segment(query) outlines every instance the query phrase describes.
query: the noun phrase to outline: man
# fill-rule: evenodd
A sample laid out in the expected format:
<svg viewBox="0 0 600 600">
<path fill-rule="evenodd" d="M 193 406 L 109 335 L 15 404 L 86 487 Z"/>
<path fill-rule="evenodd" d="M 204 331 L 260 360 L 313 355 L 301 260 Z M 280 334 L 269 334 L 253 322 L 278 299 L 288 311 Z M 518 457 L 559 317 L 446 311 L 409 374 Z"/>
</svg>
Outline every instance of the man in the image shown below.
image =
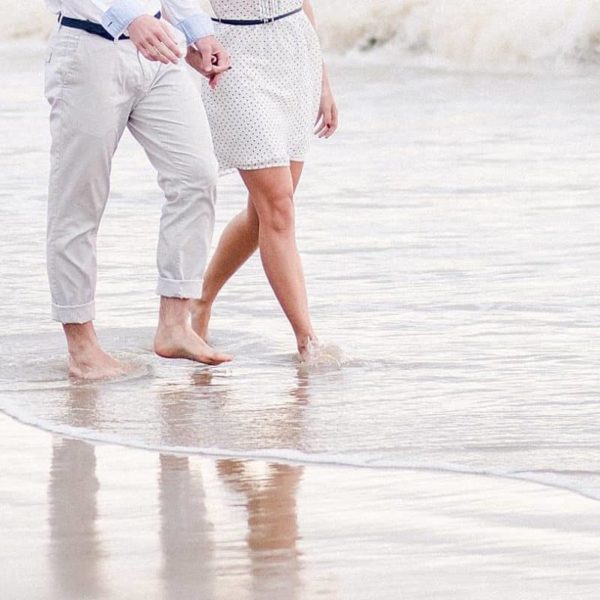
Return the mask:
<svg viewBox="0 0 600 600">
<path fill-rule="evenodd" d="M 157 292 L 161 297 L 159 323 L 154 342 L 155 353 L 167 358 L 183 358 L 215 365 L 231 359 L 211 349 L 189 326 L 189 299 L 198 297 L 214 225 L 214 210 L 217 169 L 208 125 L 198 92 L 183 68 L 173 25 L 183 33 L 189 46 L 193 44 L 202 58 L 201 73 L 214 79 L 229 68 L 229 56 L 214 37 L 211 19 L 197 8 L 195 0 L 69 0 L 46 0 L 50 9 L 59 14 L 59 26 L 50 43 L 46 68 L 46 96 L 51 106 L 50 123 L 52 139 L 47 238 L 47 256 L 53 318 L 63 324 L 69 352 L 71 375 L 86 379 L 110 378 L 123 373 L 126 368 L 101 349 L 95 333 L 96 236 L 108 196 L 112 158 L 126 126 L 142 146 L 158 173 L 158 180 L 166 198 L 161 219 L 157 261 L 159 273 Z M 161 20 L 160 9 L 171 25 Z"/>
</svg>

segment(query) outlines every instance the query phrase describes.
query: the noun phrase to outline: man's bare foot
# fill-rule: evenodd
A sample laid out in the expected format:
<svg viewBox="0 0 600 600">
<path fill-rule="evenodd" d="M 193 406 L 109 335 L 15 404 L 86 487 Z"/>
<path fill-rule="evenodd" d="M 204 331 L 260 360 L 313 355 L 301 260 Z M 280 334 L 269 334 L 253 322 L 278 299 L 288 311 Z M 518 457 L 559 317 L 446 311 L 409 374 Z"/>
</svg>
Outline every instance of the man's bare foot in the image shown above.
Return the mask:
<svg viewBox="0 0 600 600">
<path fill-rule="evenodd" d="M 67 341 L 69 356 L 69 375 L 75 378 L 85 380 L 104 380 L 122 376 L 130 372 L 131 368 L 113 358 L 102 349 L 97 338 L 93 323 L 90 321 L 82 324 L 76 323 L 63 325 Z"/>
<path fill-rule="evenodd" d="M 69 375 L 77 379 L 89 381 L 113 379 L 127 374 L 130 370 L 126 365 L 118 361 L 104 351 L 97 345 L 92 345 L 85 348 L 81 348 L 74 352 L 69 352 Z"/>
<path fill-rule="evenodd" d="M 192 328 L 197 335 L 204 340 L 208 339 L 208 330 L 211 313 L 212 305 L 200 299 L 191 301 L 190 308 Z"/>
<path fill-rule="evenodd" d="M 154 341 L 154 349 L 156 354 L 164 358 L 179 359 L 185 359 L 211 365 L 216 365 L 231 361 L 232 357 L 217 351 L 212 348 L 194 331 L 188 323 L 184 325 L 167 326 L 160 323 Z"/>
</svg>

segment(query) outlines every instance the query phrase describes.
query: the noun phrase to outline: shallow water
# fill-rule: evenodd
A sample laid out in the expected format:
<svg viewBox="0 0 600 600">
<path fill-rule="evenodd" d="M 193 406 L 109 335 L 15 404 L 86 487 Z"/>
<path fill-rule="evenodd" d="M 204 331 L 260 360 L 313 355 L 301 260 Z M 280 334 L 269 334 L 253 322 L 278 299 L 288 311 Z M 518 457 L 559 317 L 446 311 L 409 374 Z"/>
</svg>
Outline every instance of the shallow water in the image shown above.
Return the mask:
<svg viewBox="0 0 600 600">
<path fill-rule="evenodd" d="M 213 342 L 237 357 L 233 364 L 214 369 L 156 359 L 150 351 L 157 302 L 154 296 L 154 253 L 161 198 L 142 151 L 126 136 L 115 161 L 113 191 L 99 240 L 98 328 L 106 345 L 139 365 L 133 378 L 105 384 L 74 385 L 67 382 L 63 340 L 48 315 L 43 253 L 48 136 L 41 81 L 42 51 L 26 43 L 1 50 L 3 89 L 0 97 L 2 149 L 0 300 L 2 359 L 0 370 L 0 409 L 22 421 L 68 435 L 161 450 L 378 467 L 405 467 L 485 473 L 536 480 L 600 498 L 600 467 L 598 371 L 600 276 L 599 125 L 597 77 L 591 76 L 493 76 L 400 69 L 393 64 L 361 66 L 348 59 L 334 61 L 334 78 L 342 113 L 342 130 L 335 139 L 315 146 L 298 199 L 298 227 L 314 318 L 320 337 L 341 347 L 346 355 L 341 367 L 301 369 L 294 357 L 291 333 L 254 258 L 225 290 L 215 310 Z M 244 203 L 244 193 L 235 176 L 223 179 L 219 203 L 219 229 Z"/>
</svg>

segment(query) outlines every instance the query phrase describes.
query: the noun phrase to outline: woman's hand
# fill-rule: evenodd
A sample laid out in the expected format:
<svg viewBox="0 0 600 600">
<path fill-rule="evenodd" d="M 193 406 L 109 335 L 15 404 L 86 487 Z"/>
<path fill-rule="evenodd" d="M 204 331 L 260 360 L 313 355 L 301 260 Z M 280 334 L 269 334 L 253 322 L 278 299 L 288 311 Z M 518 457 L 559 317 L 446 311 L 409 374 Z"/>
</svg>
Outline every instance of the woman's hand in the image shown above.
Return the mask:
<svg viewBox="0 0 600 600">
<path fill-rule="evenodd" d="M 217 40 L 213 36 L 209 36 L 196 41 L 195 46 L 189 46 L 186 60 L 189 65 L 209 80 L 209 84 L 212 89 L 216 88 L 218 83 L 224 72 L 231 68 L 231 63 L 229 55 Z"/>
<path fill-rule="evenodd" d="M 329 138 L 334 134 L 338 127 L 338 110 L 328 81 L 324 80 L 318 116 L 315 125 L 315 134 L 320 138 Z"/>
</svg>

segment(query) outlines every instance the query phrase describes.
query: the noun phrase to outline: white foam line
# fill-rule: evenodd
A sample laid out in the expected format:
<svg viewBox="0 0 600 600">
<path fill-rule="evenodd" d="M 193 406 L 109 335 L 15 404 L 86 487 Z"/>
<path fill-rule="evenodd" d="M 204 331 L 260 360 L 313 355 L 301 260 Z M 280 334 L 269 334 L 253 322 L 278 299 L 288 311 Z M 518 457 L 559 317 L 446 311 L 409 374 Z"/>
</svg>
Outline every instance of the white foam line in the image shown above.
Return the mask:
<svg viewBox="0 0 600 600">
<path fill-rule="evenodd" d="M 290 449 L 262 449 L 245 451 L 212 447 L 197 448 L 182 446 L 155 446 L 134 440 L 130 442 L 116 439 L 109 434 L 103 434 L 94 430 L 63 425 L 48 426 L 36 420 L 10 413 L 0 407 L 0 412 L 15 421 L 42 431 L 69 439 L 84 441 L 96 445 L 106 445 L 123 447 L 148 452 L 185 456 L 198 456 L 216 459 L 230 459 L 235 458 L 251 461 L 278 462 L 286 464 L 365 469 L 376 470 L 425 472 L 497 478 L 515 481 L 523 481 L 531 484 L 573 493 L 591 500 L 599 501 L 600 497 L 575 487 L 542 480 L 538 478 L 519 475 L 523 470 L 512 473 L 491 470 L 487 471 L 447 465 L 430 466 L 418 464 L 396 462 L 392 463 L 375 463 L 370 460 L 350 454 L 312 454 Z"/>
</svg>

